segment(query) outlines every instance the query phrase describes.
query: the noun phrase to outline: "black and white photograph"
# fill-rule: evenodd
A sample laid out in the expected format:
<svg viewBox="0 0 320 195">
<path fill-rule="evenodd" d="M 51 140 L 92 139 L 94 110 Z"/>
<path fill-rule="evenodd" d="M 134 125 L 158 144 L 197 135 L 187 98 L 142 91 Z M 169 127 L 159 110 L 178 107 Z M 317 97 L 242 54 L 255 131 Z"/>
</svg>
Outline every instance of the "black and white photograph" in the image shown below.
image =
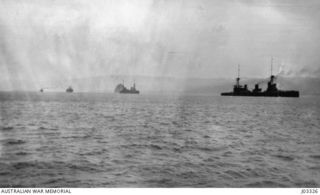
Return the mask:
<svg viewBox="0 0 320 195">
<path fill-rule="evenodd" d="M 297 194 L 317 194 L 320 183 L 320 0 L 0 0 L 0 189 L 32 188 L 61 189 L 82 188 L 98 189 L 123 188 L 229 188 L 263 189 L 298 188 Z"/>
</svg>

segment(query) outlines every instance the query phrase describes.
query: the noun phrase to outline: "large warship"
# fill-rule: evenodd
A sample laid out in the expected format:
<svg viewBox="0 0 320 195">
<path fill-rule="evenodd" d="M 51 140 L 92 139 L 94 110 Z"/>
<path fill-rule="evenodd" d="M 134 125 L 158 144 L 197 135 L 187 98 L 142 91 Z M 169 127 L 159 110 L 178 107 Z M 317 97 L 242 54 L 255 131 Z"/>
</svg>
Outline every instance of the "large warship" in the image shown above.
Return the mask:
<svg viewBox="0 0 320 195">
<path fill-rule="evenodd" d="M 137 94 L 141 93 L 136 88 L 135 82 L 133 85 L 130 89 L 126 88 L 124 84 L 124 81 L 122 84 L 118 84 L 115 89 L 115 91 L 114 89 L 115 93 L 126 94 Z"/>
<path fill-rule="evenodd" d="M 240 69 L 238 64 L 238 76 L 236 79 L 236 84 L 234 85 L 233 92 L 227 92 L 221 93 L 221 96 L 255 96 L 274 97 L 299 97 L 299 91 L 291 90 L 287 91 L 283 90 L 279 90 L 275 82 L 276 77 L 272 74 L 272 67 L 271 70 L 271 74 L 270 79 L 267 86 L 267 88 L 264 92 L 259 86 L 259 83 L 255 84 L 255 86 L 253 90 L 249 90 L 247 84 L 243 85 L 245 86 L 240 85 Z"/>
</svg>

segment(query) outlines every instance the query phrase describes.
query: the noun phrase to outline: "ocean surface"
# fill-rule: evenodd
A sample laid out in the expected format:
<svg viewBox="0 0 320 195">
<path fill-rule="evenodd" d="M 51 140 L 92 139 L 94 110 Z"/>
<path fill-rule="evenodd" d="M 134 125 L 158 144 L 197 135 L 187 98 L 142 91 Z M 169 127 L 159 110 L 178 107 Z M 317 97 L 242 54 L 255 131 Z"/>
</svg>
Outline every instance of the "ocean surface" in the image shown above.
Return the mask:
<svg viewBox="0 0 320 195">
<path fill-rule="evenodd" d="M 211 95 L 128 95 L 96 93 L 42 93 L 0 92 L 0 187 L 320 187 L 320 97 L 313 96 L 297 98 L 234 97 L 223 97 Z"/>
</svg>

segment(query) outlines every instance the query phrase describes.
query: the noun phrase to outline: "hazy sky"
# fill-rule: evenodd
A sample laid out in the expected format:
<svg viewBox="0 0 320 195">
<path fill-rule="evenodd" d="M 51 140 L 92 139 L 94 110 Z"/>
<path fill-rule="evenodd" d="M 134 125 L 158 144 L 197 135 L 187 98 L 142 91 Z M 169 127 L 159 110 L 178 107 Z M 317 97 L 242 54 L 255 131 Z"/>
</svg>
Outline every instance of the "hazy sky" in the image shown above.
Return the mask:
<svg viewBox="0 0 320 195">
<path fill-rule="evenodd" d="M 320 76 L 320 0 L 314 0 L 225 0 L 69 0 L 0 0 L 0 72 L 1 80 L 8 82 L 13 79 L 23 80 L 27 79 L 33 82 L 42 82 L 46 80 L 69 80 L 73 78 L 103 75 L 137 75 L 210 78 L 225 77 L 235 77 L 238 62 L 241 66 L 241 75 L 247 77 L 267 77 L 270 72 L 270 56 L 274 57 L 274 73 L 280 71 L 288 76 L 300 75 L 316 77 Z"/>
</svg>

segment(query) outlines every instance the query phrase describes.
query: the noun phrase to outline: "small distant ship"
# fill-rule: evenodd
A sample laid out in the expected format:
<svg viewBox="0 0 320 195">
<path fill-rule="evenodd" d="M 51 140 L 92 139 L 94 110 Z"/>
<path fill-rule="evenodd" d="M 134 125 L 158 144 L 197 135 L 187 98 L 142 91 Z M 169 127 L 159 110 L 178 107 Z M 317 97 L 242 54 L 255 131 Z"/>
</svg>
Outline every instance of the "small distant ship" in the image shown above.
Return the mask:
<svg viewBox="0 0 320 195">
<path fill-rule="evenodd" d="M 255 96 L 274 97 L 299 97 L 299 91 L 291 90 L 288 91 L 280 90 L 277 87 L 275 80 L 276 76 L 272 75 L 272 67 L 271 70 L 271 74 L 270 79 L 268 83 L 267 89 L 263 92 L 261 88 L 259 88 L 259 83 L 255 84 L 255 87 L 251 92 L 248 88 L 246 83 L 244 86 L 240 85 L 239 66 L 238 67 L 238 76 L 236 79 L 236 84 L 234 85 L 233 92 L 227 92 L 221 93 L 221 96 Z"/>
<path fill-rule="evenodd" d="M 135 82 L 133 85 L 130 89 L 126 88 L 124 84 L 124 81 L 123 84 L 118 84 L 115 89 L 114 91 L 115 93 L 128 94 L 137 94 L 141 93 L 136 88 Z"/>
<path fill-rule="evenodd" d="M 43 93 L 44 91 L 43 87 L 42 89 L 41 87 L 40 92 Z"/>
<path fill-rule="evenodd" d="M 71 93 L 75 91 L 73 89 L 70 85 L 66 90 L 67 93 Z"/>
</svg>

